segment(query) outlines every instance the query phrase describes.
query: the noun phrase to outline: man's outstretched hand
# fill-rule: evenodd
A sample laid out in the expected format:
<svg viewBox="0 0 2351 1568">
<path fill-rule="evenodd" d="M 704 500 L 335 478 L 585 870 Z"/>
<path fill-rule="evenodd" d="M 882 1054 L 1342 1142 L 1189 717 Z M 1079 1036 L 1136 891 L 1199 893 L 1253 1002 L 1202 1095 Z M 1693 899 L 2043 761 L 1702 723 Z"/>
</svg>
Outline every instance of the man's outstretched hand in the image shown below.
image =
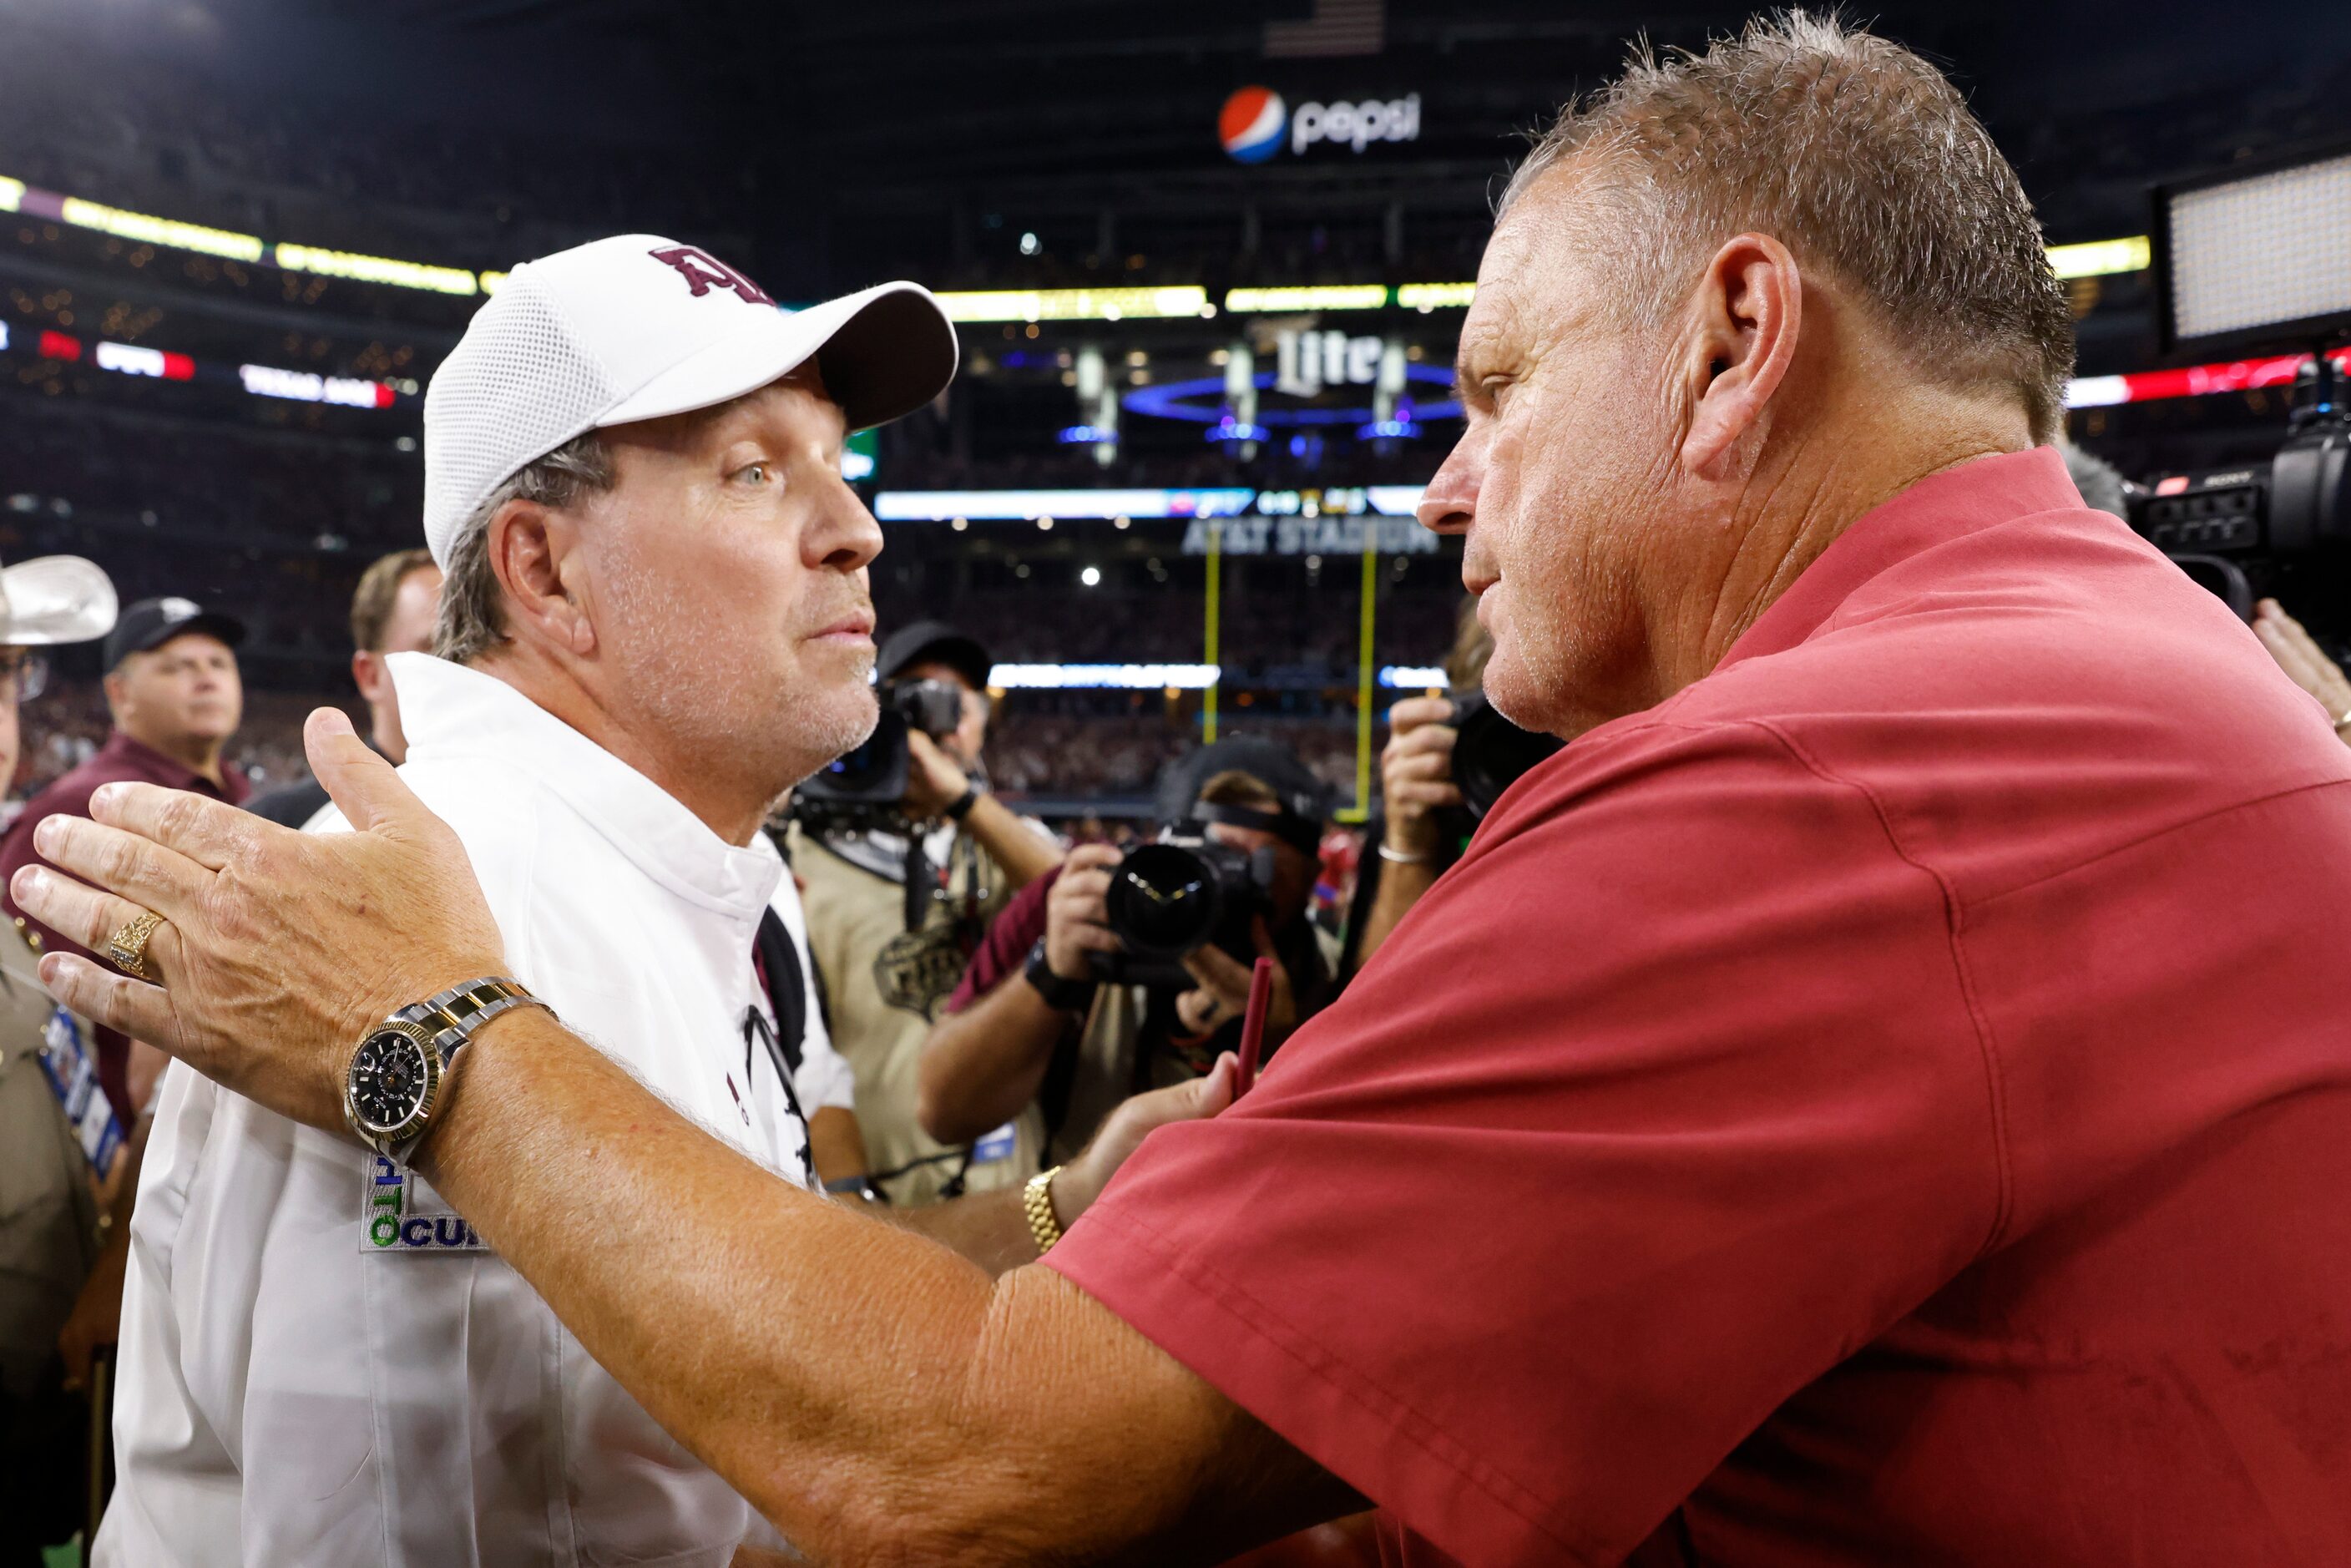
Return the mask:
<svg viewBox="0 0 2351 1568">
<path fill-rule="evenodd" d="M 355 830 L 350 833 L 302 835 L 203 796 L 142 784 L 109 784 L 92 798 L 89 820 L 52 815 L 36 828 L 37 850 L 71 878 L 33 864 L 16 873 L 11 891 L 25 912 L 102 955 L 111 934 L 146 909 L 164 917 L 144 951 L 151 984 L 75 956 L 54 952 L 41 960 L 41 978 L 65 1005 L 154 1046 L 273 1110 L 329 1130 L 341 1128 L 340 1082 L 350 1047 L 391 1011 L 466 980 L 504 972 L 499 937 L 462 845 L 335 709 L 318 709 L 306 725 L 306 747 L 314 773 Z"/>
</svg>

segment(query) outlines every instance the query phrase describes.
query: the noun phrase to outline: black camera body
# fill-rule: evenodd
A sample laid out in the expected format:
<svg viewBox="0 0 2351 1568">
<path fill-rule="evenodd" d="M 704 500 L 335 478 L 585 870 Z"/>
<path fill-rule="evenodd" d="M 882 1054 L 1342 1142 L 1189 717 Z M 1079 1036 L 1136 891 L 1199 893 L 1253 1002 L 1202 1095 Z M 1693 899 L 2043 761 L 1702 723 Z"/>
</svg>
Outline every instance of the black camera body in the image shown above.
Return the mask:
<svg viewBox="0 0 2351 1568">
<path fill-rule="evenodd" d="M 871 830 L 903 831 L 906 825 L 899 807 L 905 795 L 911 764 L 908 733 L 916 729 L 936 740 L 952 734 L 962 719 L 962 691 L 950 682 L 929 679 L 896 684 L 886 691 L 874 731 L 865 741 L 804 781 L 794 793 L 790 813 L 811 831 L 854 831 Z"/>
<path fill-rule="evenodd" d="M 2126 493 L 2130 526 L 2250 622 L 2259 595 L 2276 591 L 2282 579 L 2307 571 L 2338 578 L 2351 559 L 2351 423 L 2337 402 L 2338 378 L 2322 353 L 2316 361 L 2324 368 L 2305 380 L 2289 435 L 2269 463 L 2170 476 Z"/>
<path fill-rule="evenodd" d="M 1270 914 L 1276 862 L 1271 847 L 1247 852 L 1197 832 L 1176 831 L 1129 852 L 1113 870 L 1106 899 L 1108 926 L 1122 943 L 1122 952 L 1090 954 L 1096 977 L 1108 982 L 1189 990 L 1196 983 L 1180 960 L 1203 946 L 1215 946 L 1246 965 L 1257 956 L 1251 925 L 1259 915 Z"/>
<path fill-rule="evenodd" d="M 1454 724 L 1457 733 L 1451 761 L 1451 773 L 1472 821 L 1481 821 L 1508 788 L 1531 768 L 1560 751 L 1565 743 L 1553 736 L 1525 731 L 1499 712 L 1480 691 L 1456 699 Z"/>
</svg>

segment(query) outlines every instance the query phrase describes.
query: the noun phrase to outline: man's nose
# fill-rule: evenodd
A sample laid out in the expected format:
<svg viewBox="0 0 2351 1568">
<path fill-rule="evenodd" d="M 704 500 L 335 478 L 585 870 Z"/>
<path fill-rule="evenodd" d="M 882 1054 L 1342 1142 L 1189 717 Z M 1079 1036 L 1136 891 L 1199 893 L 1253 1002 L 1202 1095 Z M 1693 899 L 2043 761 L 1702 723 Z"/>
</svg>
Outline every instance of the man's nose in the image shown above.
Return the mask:
<svg viewBox="0 0 2351 1568">
<path fill-rule="evenodd" d="M 877 521 L 845 479 L 839 481 L 819 509 L 804 539 L 804 553 L 809 565 L 843 571 L 857 571 L 871 563 L 883 549 L 883 538 Z"/>
<path fill-rule="evenodd" d="M 1482 444 L 1475 435 L 1464 434 L 1426 487 L 1416 513 L 1420 525 L 1441 535 L 1465 533 L 1473 519 L 1482 472 Z"/>
</svg>

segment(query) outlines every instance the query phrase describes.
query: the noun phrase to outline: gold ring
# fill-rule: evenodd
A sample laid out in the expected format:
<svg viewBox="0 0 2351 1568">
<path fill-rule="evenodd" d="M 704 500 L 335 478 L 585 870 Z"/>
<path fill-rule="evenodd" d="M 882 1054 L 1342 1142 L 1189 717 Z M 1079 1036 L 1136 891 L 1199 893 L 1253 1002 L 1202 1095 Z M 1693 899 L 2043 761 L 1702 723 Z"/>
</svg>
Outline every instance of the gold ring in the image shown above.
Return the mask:
<svg viewBox="0 0 2351 1568">
<path fill-rule="evenodd" d="M 109 956 L 117 967 L 134 978 L 147 980 L 152 978 L 145 964 L 145 950 L 154 931 L 162 922 L 162 916 L 153 912 L 143 912 L 111 934 L 108 942 Z"/>
</svg>

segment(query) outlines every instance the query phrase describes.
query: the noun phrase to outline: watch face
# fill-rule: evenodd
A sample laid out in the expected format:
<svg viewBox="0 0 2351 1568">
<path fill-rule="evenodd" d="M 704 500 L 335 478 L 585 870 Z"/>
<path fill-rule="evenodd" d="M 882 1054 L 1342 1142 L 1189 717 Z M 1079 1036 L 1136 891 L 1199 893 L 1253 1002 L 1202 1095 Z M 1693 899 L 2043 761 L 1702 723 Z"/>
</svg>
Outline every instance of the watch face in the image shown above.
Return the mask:
<svg viewBox="0 0 2351 1568">
<path fill-rule="evenodd" d="M 402 1031 L 384 1029 L 363 1040 L 351 1062 L 348 1088 L 351 1107 L 360 1121 L 371 1129 L 387 1132 L 402 1127 L 423 1109 L 433 1081 L 428 1046 Z"/>
</svg>

